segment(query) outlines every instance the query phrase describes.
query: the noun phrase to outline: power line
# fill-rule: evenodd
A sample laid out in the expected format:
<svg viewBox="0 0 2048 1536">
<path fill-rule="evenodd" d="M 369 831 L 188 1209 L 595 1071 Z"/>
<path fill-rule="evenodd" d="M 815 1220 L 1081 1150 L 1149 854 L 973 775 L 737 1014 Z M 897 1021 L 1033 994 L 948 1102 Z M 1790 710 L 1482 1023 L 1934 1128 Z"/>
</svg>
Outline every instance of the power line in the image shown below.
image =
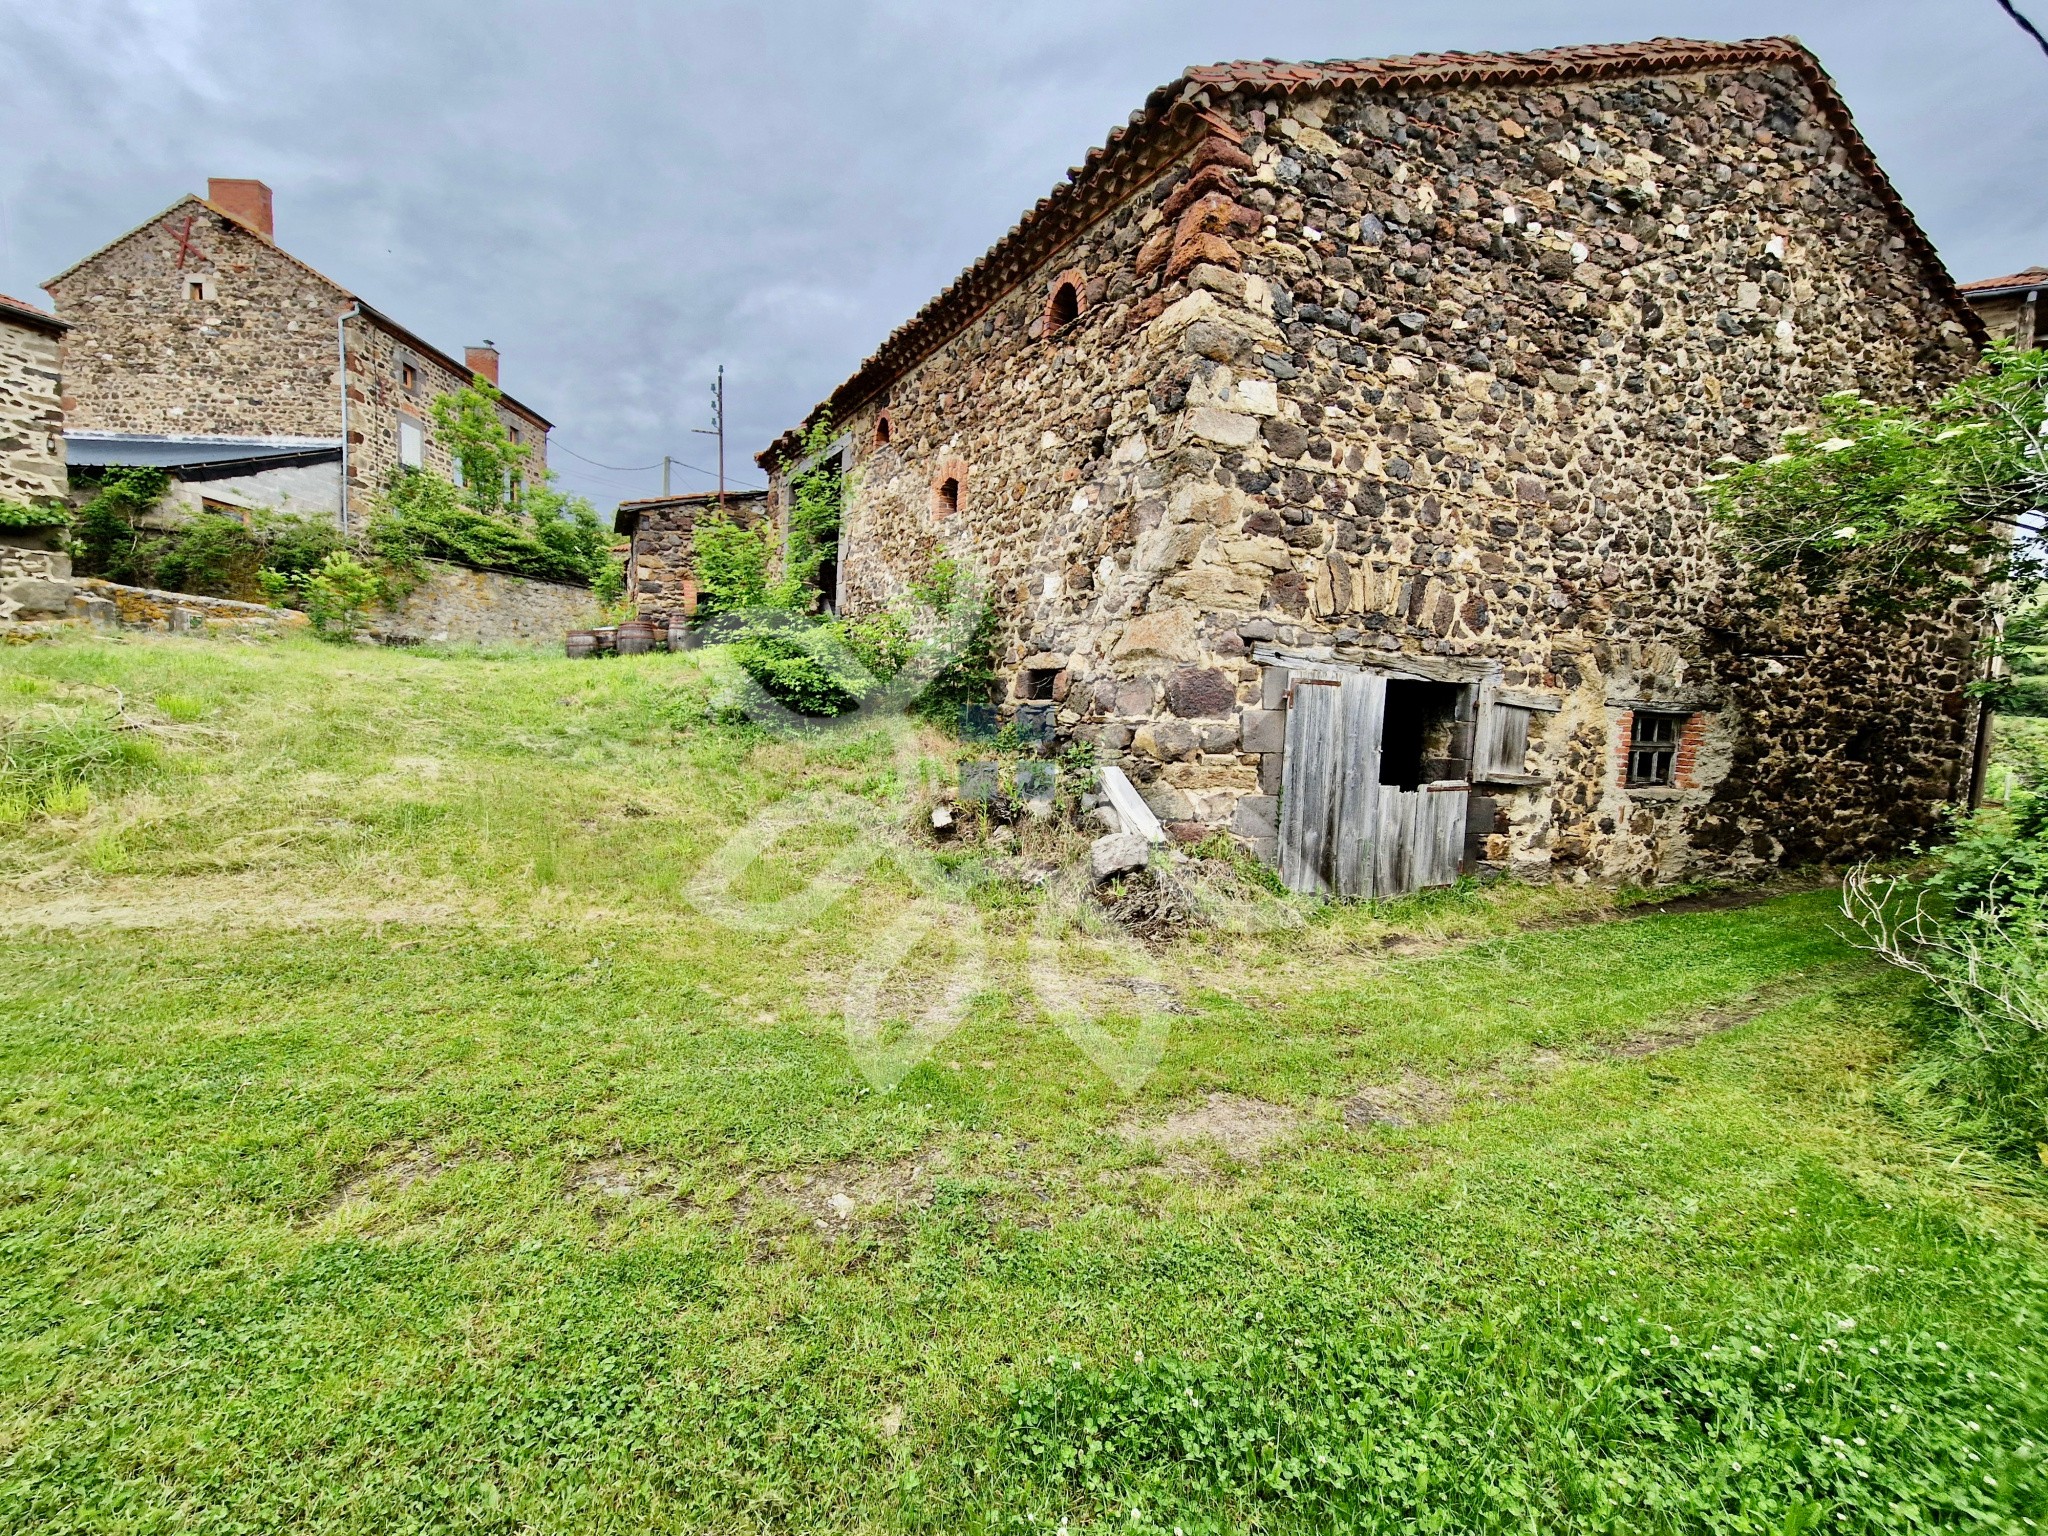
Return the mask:
<svg viewBox="0 0 2048 1536">
<path fill-rule="evenodd" d="M 611 470 L 624 473 L 635 473 L 651 471 L 662 467 L 660 462 L 645 466 L 614 466 L 590 459 L 569 449 L 557 441 L 551 441 L 550 447 L 566 453 L 584 463 L 597 468 Z"/>
<path fill-rule="evenodd" d="M 614 466 L 589 459 L 551 438 L 550 451 L 560 451 L 592 467 L 622 473 L 644 473 L 661 469 L 663 465 L 660 461 L 646 466 Z M 667 461 L 677 467 L 712 478 L 716 477 L 718 471 L 692 464 L 676 458 L 672 458 Z M 755 485 L 748 488 L 765 490 L 765 486 Z"/>
<path fill-rule="evenodd" d="M 2048 38 L 2025 16 L 2017 10 L 2012 0 L 1996 0 L 2010 18 L 2032 37 L 2042 49 L 2044 54 L 2048 54 Z"/>
</svg>

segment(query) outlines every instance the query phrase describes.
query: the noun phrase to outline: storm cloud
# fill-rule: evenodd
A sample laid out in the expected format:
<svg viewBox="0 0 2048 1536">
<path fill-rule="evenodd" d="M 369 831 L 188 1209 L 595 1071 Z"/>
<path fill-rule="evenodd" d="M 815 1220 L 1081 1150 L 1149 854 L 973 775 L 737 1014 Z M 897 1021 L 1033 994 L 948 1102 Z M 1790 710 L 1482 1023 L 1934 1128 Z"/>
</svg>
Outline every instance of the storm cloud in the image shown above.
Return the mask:
<svg viewBox="0 0 2048 1536">
<path fill-rule="evenodd" d="M 504 351 L 504 385 L 554 420 L 561 479 L 601 504 L 658 490 L 662 455 L 709 467 L 707 386 L 719 363 L 727 367 L 732 479 L 758 482 L 751 455 L 837 384 L 892 330 L 987 247 L 1153 89 L 1190 64 L 1245 57 L 1315 59 L 1450 49 L 1499 50 L 1677 36 L 1799 35 L 1837 79 L 1878 155 L 1960 279 L 2048 261 L 2048 199 L 2032 150 L 2048 136 L 2048 62 L 1989 0 L 1668 3 L 1526 0 L 1456 3 L 1225 3 L 1221 0 L 1053 0 L 1005 6 L 885 0 L 799 0 L 749 5 L 551 0 L 74 0 L 9 10 L 0 192 L 0 290 L 44 302 L 40 282 L 214 176 L 260 177 L 275 188 L 280 243 L 446 349 L 490 337 Z M 708 484 L 702 469 L 676 471 L 679 489 Z"/>
</svg>

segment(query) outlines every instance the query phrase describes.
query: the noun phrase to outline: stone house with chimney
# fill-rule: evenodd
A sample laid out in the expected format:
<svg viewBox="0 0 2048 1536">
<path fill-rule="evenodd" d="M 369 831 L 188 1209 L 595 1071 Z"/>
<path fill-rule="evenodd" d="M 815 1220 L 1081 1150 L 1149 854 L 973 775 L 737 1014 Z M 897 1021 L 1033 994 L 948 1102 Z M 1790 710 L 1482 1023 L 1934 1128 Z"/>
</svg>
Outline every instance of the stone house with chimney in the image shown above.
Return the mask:
<svg viewBox="0 0 2048 1536">
<path fill-rule="evenodd" d="M 942 551 L 981 572 L 1001 617 L 1010 713 L 1100 745 L 1181 839 L 1228 829 L 1303 891 L 1383 896 L 1486 868 L 1539 877 L 1663 880 L 1871 855 L 1933 830 L 1940 805 L 1964 793 L 1974 733 L 1972 616 L 1881 625 L 1824 601 L 1757 603 L 1718 549 L 1700 488 L 1724 458 L 1764 456 L 1833 389 L 1923 399 L 1969 369 L 1985 332 L 1876 162 L 1819 61 L 1793 40 L 1763 39 L 1193 69 L 1158 91 L 966 273 L 896 332 L 827 401 L 847 490 L 835 599 L 850 612 L 888 602 Z M 759 456 L 783 517 L 802 437 L 793 429 Z"/>
<path fill-rule="evenodd" d="M 0 500 L 34 503 L 64 498 L 67 485 L 61 399 L 61 342 L 68 325 L 57 317 L 23 301 L 0 295 Z"/>
<path fill-rule="evenodd" d="M 630 500 L 617 504 L 613 530 L 628 540 L 625 563 L 627 603 L 642 613 L 695 614 L 698 594 L 694 544 L 696 520 L 715 511 L 723 501 L 729 517 L 746 527 L 764 514 L 767 493 L 756 490 L 698 492 Z"/>
<path fill-rule="evenodd" d="M 269 508 L 336 520 L 346 530 L 397 465 L 423 466 L 450 475 L 456 466 L 434 432 L 429 406 L 435 397 L 483 377 L 498 383 L 499 354 L 487 342 L 456 359 L 277 245 L 271 189 L 256 180 L 213 179 L 206 199 L 188 195 L 45 283 L 66 324 L 64 415 L 73 471 L 146 463 L 172 471 L 183 507 Z M 509 395 L 500 410 L 505 424 L 544 468 L 550 422 Z"/>
</svg>

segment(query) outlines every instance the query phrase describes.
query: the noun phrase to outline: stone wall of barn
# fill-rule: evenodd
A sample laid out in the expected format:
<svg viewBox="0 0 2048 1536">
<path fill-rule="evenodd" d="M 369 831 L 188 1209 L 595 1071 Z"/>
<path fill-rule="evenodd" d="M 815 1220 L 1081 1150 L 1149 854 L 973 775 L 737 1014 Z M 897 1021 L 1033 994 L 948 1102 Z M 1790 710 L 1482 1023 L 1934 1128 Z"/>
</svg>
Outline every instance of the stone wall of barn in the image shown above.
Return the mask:
<svg viewBox="0 0 2048 1536">
<path fill-rule="evenodd" d="M 1282 771 L 1283 695 L 1251 653 L 1264 646 L 1335 662 L 1494 666 L 1503 685 L 1545 697 L 1523 779 L 1491 790 L 1485 855 L 1519 871 L 1659 878 L 1865 854 L 1927 830 L 1965 767 L 1970 640 L 1966 623 L 1881 626 L 1816 602 L 1774 612 L 1745 596 L 1716 552 L 1699 488 L 1724 456 L 1761 457 L 1834 388 L 1907 399 L 1936 390 L 1967 368 L 1971 344 L 1790 69 L 1404 96 L 1349 94 L 1208 103 L 1233 125 L 1070 247 L 848 423 L 857 462 L 848 520 L 848 591 L 881 602 L 942 545 L 977 562 L 1000 601 L 1021 710 L 1050 710 L 1061 732 L 1095 738 L 1182 836 L 1224 825 L 1269 851 Z M 1635 708 L 1692 712 L 1686 782 L 1630 791 L 1614 768 Z M 1068 272 L 1085 279 L 1081 317 L 1048 332 L 1048 288 Z"/>
<path fill-rule="evenodd" d="M 698 516 L 714 514 L 719 503 L 716 494 L 695 493 L 661 500 L 650 498 L 633 505 L 633 529 L 626 565 L 626 601 L 638 611 L 649 613 L 695 613 L 698 592 L 695 568 L 694 533 Z M 729 492 L 726 498 L 727 515 L 742 526 L 752 525 L 761 515 L 766 496 L 760 491 Z"/>
<path fill-rule="evenodd" d="M 60 399 L 60 343 L 57 335 L 0 316 L 0 500 L 37 502 L 64 497 L 67 485 Z"/>
</svg>

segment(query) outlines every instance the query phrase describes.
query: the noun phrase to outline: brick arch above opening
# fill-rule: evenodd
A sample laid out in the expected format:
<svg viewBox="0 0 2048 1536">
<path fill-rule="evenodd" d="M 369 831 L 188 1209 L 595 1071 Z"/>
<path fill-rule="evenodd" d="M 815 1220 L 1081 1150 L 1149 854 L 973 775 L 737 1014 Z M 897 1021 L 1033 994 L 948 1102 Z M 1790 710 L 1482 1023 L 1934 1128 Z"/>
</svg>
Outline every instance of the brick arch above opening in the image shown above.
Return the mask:
<svg viewBox="0 0 2048 1536">
<path fill-rule="evenodd" d="M 935 470 L 931 481 L 930 512 L 934 521 L 942 521 L 957 516 L 966 507 L 969 478 L 969 467 L 965 460 L 954 456 L 941 461 Z"/>
<path fill-rule="evenodd" d="M 1067 269 L 1054 277 L 1048 287 L 1042 318 L 1043 334 L 1050 336 L 1079 317 L 1088 308 L 1087 275 L 1083 268 L 1076 266 Z"/>
</svg>

